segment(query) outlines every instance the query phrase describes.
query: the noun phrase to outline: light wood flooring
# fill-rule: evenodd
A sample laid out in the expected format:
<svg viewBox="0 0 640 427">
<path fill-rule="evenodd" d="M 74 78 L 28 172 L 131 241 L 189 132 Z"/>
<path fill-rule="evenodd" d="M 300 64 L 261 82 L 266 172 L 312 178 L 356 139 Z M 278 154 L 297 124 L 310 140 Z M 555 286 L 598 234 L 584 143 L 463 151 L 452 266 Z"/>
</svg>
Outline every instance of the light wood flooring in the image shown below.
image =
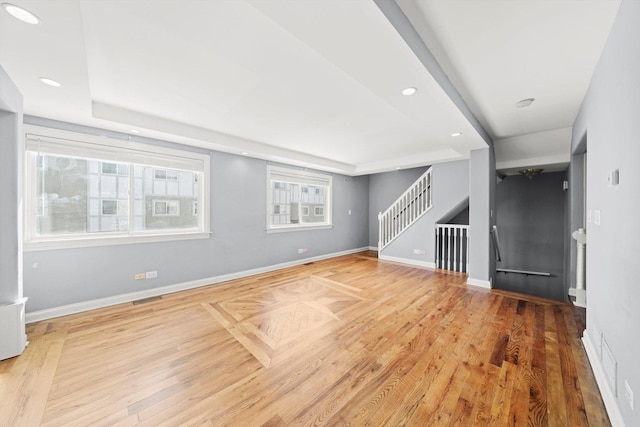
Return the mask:
<svg viewBox="0 0 640 427">
<path fill-rule="evenodd" d="M 22 356 L 0 362 L 0 426 L 154 426 L 169 425 L 282 426 L 429 426 L 433 425 L 608 426 L 609 422 L 580 339 L 584 326 L 584 311 L 563 303 L 465 286 L 465 275 L 404 266 L 378 260 L 373 253 L 360 253 L 243 279 L 32 324 L 27 327 L 30 344 Z"/>
</svg>

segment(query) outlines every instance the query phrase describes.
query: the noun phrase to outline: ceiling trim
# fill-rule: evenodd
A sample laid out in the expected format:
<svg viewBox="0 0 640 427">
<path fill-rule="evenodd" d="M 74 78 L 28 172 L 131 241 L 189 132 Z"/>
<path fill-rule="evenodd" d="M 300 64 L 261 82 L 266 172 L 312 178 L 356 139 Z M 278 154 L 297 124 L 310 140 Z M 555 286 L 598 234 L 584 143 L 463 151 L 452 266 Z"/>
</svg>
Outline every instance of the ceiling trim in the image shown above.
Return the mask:
<svg viewBox="0 0 640 427">
<path fill-rule="evenodd" d="M 570 153 L 561 153 L 559 154 L 529 158 L 525 158 L 508 161 L 500 161 L 496 163 L 496 169 L 498 170 L 515 169 L 520 168 L 535 167 L 545 165 L 568 165 L 570 161 Z"/>
<path fill-rule="evenodd" d="M 248 152 L 250 157 L 300 166 L 313 168 L 353 176 L 357 174 L 355 165 L 345 163 L 278 147 L 231 135 L 171 120 L 94 101 L 92 105 L 92 116 L 96 118 L 129 125 L 139 128 L 163 132 L 163 137 L 172 142 L 190 145 L 207 149 L 239 155 L 243 152 Z"/>
<path fill-rule="evenodd" d="M 425 166 L 443 162 L 462 160 L 469 158 L 464 156 L 457 151 L 451 148 L 422 153 L 414 155 L 397 158 L 388 159 L 383 161 L 366 163 L 356 167 L 356 175 L 361 175 L 385 172 L 395 169 L 406 169 Z"/>
</svg>

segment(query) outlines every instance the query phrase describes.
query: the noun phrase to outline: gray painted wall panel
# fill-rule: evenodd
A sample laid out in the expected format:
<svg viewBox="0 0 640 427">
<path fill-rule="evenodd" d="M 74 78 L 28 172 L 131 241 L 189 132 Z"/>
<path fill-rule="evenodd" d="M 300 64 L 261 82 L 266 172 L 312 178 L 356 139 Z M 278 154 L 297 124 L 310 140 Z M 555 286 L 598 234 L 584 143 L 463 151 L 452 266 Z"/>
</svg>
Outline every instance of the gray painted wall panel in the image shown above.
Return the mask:
<svg viewBox="0 0 640 427">
<path fill-rule="evenodd" d="M 492 258 L 489 232 L 492 224 L 491 211 L 491 179 L 495 182 L 495 174 L 491 173 L 491 148 L 471 151 L 469 170 L 470 177 L 469 186 L 469 204 L 470 210 L 469 223 L 470 227 L 469 258 L 469 278 L 473 279 L 488 282 L 492 276 L 491 271 L 494 267 L 490 266 Z M 492 167 L 495 168 L 495 160 Z"/>
<path fill-rule="evenodd" d="M 598 64 L 574 127 L 572 145 L 573 153 L 587 131 L 587 210 L 600 212 L 600 225 L 587 222 L 587 265 L 586 269 L 587 303 L 587 328 L 589 336 L 594 337 L 594 323 L 598 324 L 608 345 L 617 361 L 617 405 L 627 426 L 640 426 L 640 412 L 637 407 L 640 393 L 640 341 L 638 337 L 640 289 L 637 282 L 640 275 L 640 228 L 637 223 L 640 209 L 640 170 L 637 163 L 640 158 L 640 52 L 637 42 L 640 38 L 640 2 L 623 0 L 615 22 Z M 635 392 L 635 411 L 631 410 L 625 399 L 624 384 L 626 379 Z M 616 188 L 609 188 L 607 181 L 608 174 L 615 169 L 620 170 L 620 185 Z"/>
<path fill-rule="evenodd" d="M 2 197 L 0 204 L 0 304 L 18 301 L 22 296 L 22 190 L 23 162 L 22 113 L 23 99 L 17 88 L 6 73 L 4 69 L 0 66 L 0 193 Z"/>
<path fill-rule="evenodd" d="M 95 299 L 180 283 L 347 250 L 368 246 L 369 176 L 349 177 L 333 174 L 333 229 L 266 234 L 266 161 L 214 151 L 211 155 L 211 225 L 213 236 L 208 239 L 29 252 L 25 253 L 25 295 L 30 297 L 28 308 L 30 312 Z M 122 138 L 127 136 L 69 124 L 28 117 L 27 121 L 32 124 L 47 125 L 77 132 L 103 133 L 115 137 Z M 158 270 L 158 278 L 134 282 L 134 273 Z M 167 142 L 146 140 L 136 137 L 137 141 L 172 147 L 177 146 Z M 306 254 L 298 254 L 298 248 L 309 248 Z"/>
</svg>

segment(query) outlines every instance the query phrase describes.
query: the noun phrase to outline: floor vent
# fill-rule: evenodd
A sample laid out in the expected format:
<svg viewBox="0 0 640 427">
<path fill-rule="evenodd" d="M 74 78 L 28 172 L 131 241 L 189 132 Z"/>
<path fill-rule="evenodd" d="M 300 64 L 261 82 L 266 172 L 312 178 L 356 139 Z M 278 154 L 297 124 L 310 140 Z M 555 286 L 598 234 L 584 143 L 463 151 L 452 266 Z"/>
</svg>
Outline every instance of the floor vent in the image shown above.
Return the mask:
<svg viewBox="0 0 640 427">
<path fill-rule="evenodd" d="M 153 296 L 155 297 L 151 297 L 138 300 L 132 302 L 133 305 L 139 305 L 152 302 L 155 301 L 161 300 L 163 298 L 160 296 Z"/>
</svg>

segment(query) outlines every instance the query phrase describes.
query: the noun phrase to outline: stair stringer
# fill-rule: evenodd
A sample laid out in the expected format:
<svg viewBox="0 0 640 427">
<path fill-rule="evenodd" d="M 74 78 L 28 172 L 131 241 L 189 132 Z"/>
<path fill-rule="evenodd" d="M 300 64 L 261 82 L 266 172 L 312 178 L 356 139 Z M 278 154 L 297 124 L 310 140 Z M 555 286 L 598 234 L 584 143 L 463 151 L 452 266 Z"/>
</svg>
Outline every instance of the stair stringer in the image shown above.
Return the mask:
<svg viewBox="0 0 640 427">
<path fill-rule="evenodd" d="M 432 165 L 432 192 L 433 201 L 432 208 L 408 228 L 393 241 L 380 251 L 379 259 L 401 262 L 408 264 L 435 268 L 435 224 L 442 218 L 469 198 L 469 160 L 462 160 L 453 162 L 439 163 Z M 424 251 L 425 253 L 414 254 L 414 250 Z"/>
</svg>

